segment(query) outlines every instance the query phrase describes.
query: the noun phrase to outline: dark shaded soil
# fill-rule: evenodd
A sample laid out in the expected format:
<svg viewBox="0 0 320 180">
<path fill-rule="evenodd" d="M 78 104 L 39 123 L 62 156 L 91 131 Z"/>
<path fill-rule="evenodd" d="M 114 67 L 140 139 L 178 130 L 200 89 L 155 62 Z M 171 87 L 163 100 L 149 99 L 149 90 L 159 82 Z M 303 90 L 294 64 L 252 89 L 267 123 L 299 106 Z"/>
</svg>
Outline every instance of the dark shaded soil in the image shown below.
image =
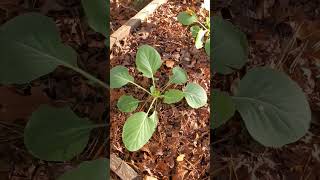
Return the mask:
<svg viewBox="0 0 320 180">
<path fill-rule="evenodd" d="M 42 180 L 54 180 L 65 171 L 71 168 L 83 160 L 88 160 L 109 154 L 107 146 L 105 129 L 98 129 L 93 131 L 87 148 L 81 155 L 70 162 L 66 163 L 54 163 L 41 161 L 32 157 L 25 148 L 23 142 L 23 131 L 30 115 L 41 104 L 50 104 L 54 106 L 70 106 L 80 117 L 87 117 L 91 120 L 97 123 L 106 123 L 108 118 L 108 106 L 109 101 L 105 90 L 89 85 L 82 76 L 66 68 L 59 67 L 55 71 L 32 82 L 24 85 L 0 86 L 0 179 L 21 180 L 33 179 Z M 108 63 L 106 57 L 107 51 L 104 45 L 104 38 L 89 28 L 85 19 L 83 11 L 79 0 L 68 1 L 54 0 L 50 1 L 42 0 L 37 1 L 11 0 L 0 2 L 0 23 L 2 24 L 20 14 L 31 12 L 39 12 L 53 18 L 60 32 L 61 37 L 64 43 L 73 47 L 79 55 L 78 60 L 78 65 L 85 70 L 91 73 L 102 80 L 106 80 L 107 67 Z"/>
<path fill-rule="evenodd" d="M 132 85 L 128 85 L 120 89 L 115 89 L 111 91 L 111 153 L 115 154 L 127 163 L 142 177 L 147 175 L 162 179 L 208 179 L 209 161 L 209 105 L 198 109 L 191 109 L 184 100 L 176 105 L 169 105 L 161 103 L 157 104 L 157 111 L 159 114 L 159 121 L 157 129 L 148 143 L 140 150 L 136 152 L 128 152 L 123 145 L 121 137 L 122 129 L 126 119 L 130 114 L 121 113 L 116 106 L 117 101 L 120 96 L 124 94 L 129 94 L 141 100 L 146 100 L 148 96 Z M 142 76 L 135 68 L 135 57 L 137 49 L 140 45 L 147 44 L 155 47 L 160 54 L 163 61 L 160 71 L 155 76 L 160 79 L 155 83 L 160 87 L 164 86 L 167 81 L 172 69 L 172 65 L 181 67 L 186 70 L 188 74 L 189 82 L 197 82 L 207 91 L 209 97 L 210 77 L 210 72 L 209 59 L 206 55 L 204 49 L 195 50 L 193 39 L 187 27 L 180 25 L 176 18 L 179 12 L 184 11 L 189 4 L 183 4 L 182 1 L 170 1 L 159 8 L 140 28 L 135 30 L 129 37 L 117 44 L 111 51 L 111 66 L 122 65 L 129 68 L 130 74 L 134 76 L 136 82 L 146 88 L 149 88 L 150 80 Z M 184 160 L 179 163 L 176 159 L 181 154 L 185 155 Z M 137 110 L 147 110 L 148 105 L 144 106 L 141 103 Z M 181 86 L 171 87 L 181 89 Z"/>
<path fill-rule="evenodd" d="M 319 46 L 320 38 L 320 1 L 316 0 L 305 1 L 303 0 L 283 0 L 275 1 L 271 0 L 259 1 L 246 1 L 234 0 L 228 4 L 226 1 L 218 1 L 214 4 L 215 12 L 230 20 L 242 30 L 246 33 L 249 41 L 250 50 L 249 61 L 245 68 L 239 72 L 229 76 L 214 75 L 213 86 L 231 92 L 232 87 L 245 73 L 249 69 L 253 67 L 264 66 L 268 66 L 282 70 L 286 73 L 301 86 L 307 97 L 313 112 L 313 118 L 311 127 L 307 135 L 297 142 L 278 149 L 266 148 L 255 142 L 247 132 L 238 115 L 226 124 L 212 132 L 212 145 L 211 160 L 212 164 L 210 172 L 212 179 L 235 179 L 239 180 L 256 179 L 266 180 L 295 179 L 307 179 L 314 180 L 319 179 L 320 175 L 318 170 L 320 166 L 319 149 L 320 133 L 319 129 L 320 121 L 320 65 L 320 50 Z"/>
</svg>

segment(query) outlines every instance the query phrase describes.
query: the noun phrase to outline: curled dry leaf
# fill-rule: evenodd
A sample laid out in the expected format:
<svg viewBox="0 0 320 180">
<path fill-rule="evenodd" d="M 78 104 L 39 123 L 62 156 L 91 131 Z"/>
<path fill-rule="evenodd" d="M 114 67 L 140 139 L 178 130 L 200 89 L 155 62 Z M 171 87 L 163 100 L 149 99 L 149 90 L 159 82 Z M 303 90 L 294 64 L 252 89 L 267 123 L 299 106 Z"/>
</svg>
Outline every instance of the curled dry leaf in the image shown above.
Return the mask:
<svg viewBox="0 0 320 180">
<path fill-rule="evenodd" d="M 170 68 L 174 68 L 173 67 L 175 63 L 173 60 L 166 60 L 165 63 L 166 67 Z"/>
</svg>

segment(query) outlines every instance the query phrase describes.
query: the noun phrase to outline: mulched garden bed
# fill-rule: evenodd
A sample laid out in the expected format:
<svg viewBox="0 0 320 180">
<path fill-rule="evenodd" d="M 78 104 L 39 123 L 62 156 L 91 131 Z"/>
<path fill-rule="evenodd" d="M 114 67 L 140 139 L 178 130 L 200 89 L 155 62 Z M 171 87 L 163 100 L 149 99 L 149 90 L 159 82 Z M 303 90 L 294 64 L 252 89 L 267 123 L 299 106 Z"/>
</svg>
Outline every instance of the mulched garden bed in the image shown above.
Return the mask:
<svg viewBox="0 0 320 180">
<path fill-rule="evenodd" d="M 66 163 L 57 163 L 40 161 L 29 154 L 24 146 L 23 139 L 23 130 L 28 118 L 35 109 L 44 103 L 56 106 L 61 106 L 70 105 L 72 109 L 81 117 L 87 117 L 92 121 L 96 123 L 106 123 L 108 118 L 108 108 L 109 100 L 105 91 L 90 85 L 86 81 L 82 76 L 68 69 L 59 67 L 52 73 L 36 80 L 29 84 L 13 86 L 0 86 L 0 179 L 21 180 L 33 179 L 36 180 L 55 180 L 64 172 L 72 168 L 80 162 L 84 160 L 90 160 L 110 153 L 106 143 L 106 136 L 105 129 L 100 129 L 94 130 L 86 149 L 81 155 L 70 162 Z M 1 24 L 20 14 L 28 12 L 39 12 L 53 18 L 60 32 L 60 36 L 64 43 L 73 47 L 79 55 L 78 60 L 78 65 L 85 70 L 93 74 L 100 79 L 105 80 L 107 71 L 108 63 L 106 59 L 107 51 L 104 44 L 104 40 L 103 36 L 91 30 L 86 22 L 82 8 L 79 0 L 75 0 L 66 2 L 61 0 L 49 1 L 44 0 L 36 1 L 12 0 L 0 2 L 0 20 Z"/>
<path fill-rule="evenodd" d="M 319 149 L 320 135 L 320 75 L 320 50 L 319 46 L 320 38 L 320 1 L 316 0 L 306 1 L 302 0 L 272 1 L 246 1 L 234 0 L 228 4 L 226 1 L 217 1 L 213 5 L 215 9 L 215 13 L 219 14 L 230 20 L 242 30 L 247 35 L 249 42 L 249 60 L 245 68 L 240 72 L 233 75 L 226 76 L 214 75 L 213 87 L 218 87 L 228 91 L 232 90 L 235 85 L 249 68 L 261 66 L 268 66 L 282 70 L 301 86 L 307 97 L 313 112 L 313 117 L 311 127 L 307 135 L 297 142 L 283 147 L 279 149 L 266 148 L 255 142 L 250 136 L 240 121 L 239 114 L 226 124 L 212 132 L 211 136 L 213 145 L 211 158 L 212 164 L 210 172 L 212 179 L 235 179 L 239 180 L 254 179 L 270 179 L 274 180 L 287 179 L 316 179 L 320 177 L 319 169 L 320 165 L 320 153 Z M 293 41 L 297 42 L 287 48 Z M 300 25 L 300 31 L 296 31 Z"/>
<path fill-rule="evenodd" d="M 110 0 L 110 32 L 112 33 L 115 31 L 128 20 L 136 14 L 137 14 L 139 10 L 140 10 L 152 0 L 120 0 L 122 1 L 116 0 Z"/>
<path fill-rule="evenodd" d="M 122 113 L 117 109 L 116 104 L 120 96 L 126 93 L 132 95 L 138 99 L 145 100 L 148 95 L 130 85 L 123 88 L 111 90 L 111 99 L 110 103 L 111 115 L 111 127 L 110 131 L 111 137 L 111 153 L 114 153 L 128 164 L 142 177 L 147 175 L 162 179 L 207 179 L 209 174 L 209 137 L 210 133 L 209 124 L 209 105 L 198 109 L 191 109 L 185 101 L 176 105 L 158 104 L 157 108 L 159 115 L 159 122 L 156 131 L 146 145 L 138 151 L 134 152 L 127 151 L 123 145 L 121 136 L 124 123 L 129 114 Z M 127 38 L 117 43 L 111 51 L 110 60 L 111 67 L 118 65 L 122 65 L 128 68 L 130 73 L 134 77 L 136 82 L 146 88 L 150 86 L 150 81 L 135 70 L 135 58 L 136 52 L 139 46 L 145 44 L 153 46 L 160 53 L 163 63 L 159 71 L 155 76 L 160 79 L 156 82 L 160 86 L 165 85 L 173 66 L 179 66 L 187 71 L 189 82 L 194 82 L 198 83 L 205 89 L 209 97 L 210 87 L 210 70 L 209 59 L 205 53 L 204 49 L 197 50 L 194 46 L 193 38 L 187 27 L 181 25 L 176 18 L 179 12 L 183 11 L 191 4 L 183 4 L 182 1 L 171 1 L 161 6 L 153 15 Z M 185 155 L 184 160 L 177 163 L 177 157 L 182 154 Z M 138 109 L 147 110 L 141 104 Z M 114 173 L 113 178 L 118 179 Z"/>
</svg>

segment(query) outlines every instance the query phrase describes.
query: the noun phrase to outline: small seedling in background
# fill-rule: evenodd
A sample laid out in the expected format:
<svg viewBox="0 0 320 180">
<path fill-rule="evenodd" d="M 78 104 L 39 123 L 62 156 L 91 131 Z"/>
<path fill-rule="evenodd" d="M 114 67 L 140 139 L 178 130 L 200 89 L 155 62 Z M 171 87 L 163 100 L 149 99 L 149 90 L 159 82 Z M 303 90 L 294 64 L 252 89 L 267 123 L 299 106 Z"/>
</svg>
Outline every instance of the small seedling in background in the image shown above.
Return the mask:
<svg viewBox="0 0 320 180">
<path fill-rule="evenodd" d="M 136 112 L 128 118 L 124 125 L 122 137 L 125 147 L 130 151 L 137 151 L 145 145 L 152 136 L 157 127 L 158 119 L 158 115 L 155 104 L 160 100 L 167 104 L 172 104 L 180 102 L 184 97 L 191 108 L 199 108 L 203 106 L 207 103 L 207 96 L 205 90 L 199 85 L 195 83 L 187 83 L 187 79 L 187 73 L 180 67 L 174 67 L 167 83 L 164 87 L 158 88 L 156 84 L 156 78 L 153 76 L 162 64 L 161 58 L 158 52 L 152 47 L 148 45 L 143 45 L 139 47 L 136 56 L 136 62 L 137 70 L 143 74 L 146 78 L 151 78 L 152 84 L 148 90 L 135 83 L 133 77 L 129 74 L 129 70 L 123 66 L 117 66 L 111 69 L 110 74 L 110 88 L 120 88 L 129 83 L 134 85 L 151 96 L 152 100 L 147 112 Z M 124 95 L 119 98 L 117 106 L 121 112 L 131 112 L 135 111 L 141 101 L 132 96 Z M 183 85 L 187 84 L 182 91 L 177 89 L 173 89 L 165 90 L 172 84 L 178 84 Z"/>
<path fill-rule="evenodd" d="M 195 46 L 198 50 L 204 47 L 206 52 L 209 57 L 210 55 L 210 1 L 205 0 L 202 6 L 204 10 L 208 11 L 208 16 L 202 18 L 206 19 L 202 23 L 200 19 L 197 15 L 191 8 L 187 8 L 187 10 L 178 14 L 177 18 L 180 23 L 184 25 L 191 26 L 190 29 L 192 35 L 195 39 Z"/>
</svg>

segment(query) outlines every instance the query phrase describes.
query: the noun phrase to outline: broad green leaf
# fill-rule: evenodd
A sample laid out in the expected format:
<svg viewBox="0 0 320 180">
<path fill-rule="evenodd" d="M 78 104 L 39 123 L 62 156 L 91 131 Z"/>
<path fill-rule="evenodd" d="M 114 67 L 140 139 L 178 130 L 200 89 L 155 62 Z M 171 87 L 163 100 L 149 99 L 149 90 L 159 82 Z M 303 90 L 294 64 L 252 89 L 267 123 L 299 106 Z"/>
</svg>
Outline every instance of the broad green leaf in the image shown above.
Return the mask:
<svg viewBox="0 0 320 180">
<path fill-rule="evenodd" d="M 186 12 L 180 12 L 177 17 L 178 21 L 182 24 L 185 25 L 190 25 L 196 22 L 197 22 L 197 17 L 195 13 L 194 14 L 193 12 L 191 16 L 188 12 L 184 11 Z"/>
<path fill-rule="evenodd" d="M 128 69 L 126 67 L 122 66 L 116 66 L 110 70 L 110 87 L 113 88 L 119 88 L 125 85 L 130 82 L 133 82 L 134 80 L 134 79 L 129 73 Z"/>
<path fill-rule="evenodd" d="M 222 125 L 226 122 L 234 115 L 235 111 L 235 105 L 232 100 L 230 96 L 225 92 L 222 92 L 218 90 L 213 90 L 212 93 L 211 97 L 212 101 L 211 100 L 212 107 L 211 120 L 211 128 L 216 128 Z"/>
<path fill-rule="evenodd" d="M 86 16 L 88 20 L 88 24 L 92 27 L 91 28 L 107 37 L 107 33 L 109 30 L 108 15 L 109 15 L 107 11 L 109 11 L 109 6 L 107 6 L 107 1 L 105 0 L 81 0 Z"/>
<path fill-rule="evenodd" d="M 184 96 L 184 93 L 182 91 L 174 89 L 171 89 L 167 91 L 164 94 L 164 103 L 170 104 L 178 102 L 182 100 Z"/>
<path fill-rule="evenodd" d="M 160 55 L 154 48 L 148 45 L 144 45 L 140 46 L 136 55 L 136 65 L 138 70 L 143 73 L 144 76 L 149 78 L 153 78 L 153 76 L 155 73 L 160 67 L 162 63 Z"/>
<path fill-rule="evenodd" d="M 207 31 L 206 31 L 202 29 L 200 29 L 197 35 L 195 42 L 195 46 L 198 50 L 199 49 L 203 47 L 203 40 L 202 42 L 204 35 L 205 37 L 205 35 Z"/>
<path fill-rule="evenodd" d="M 135 111 L 138 106 L 138 105 L 140 101 L 132 96 L 124 95 L 120 97 L 118 101 L 117 106 L 118 107 L 120 111 L 125 112 L 131 112 Z"/>
<path fill-rule="evenodd" d="M 11 84 L 16 83 L 18 84 L 27 83 L 51 72 L 58 66 L 62 65 L 78 71 L 80 70 L 77 66 L 77 56 L 75 52 L 72 48 L 61 43 L 60 37 L 54 21 L 50 18 L 37 13 L 27 13 L 22 15 L 18 16 L 7 22 L 0 27 L 0 84 Z"/>
<path fill-rule="evenodd" d="M 173 75 L 171 76 L 170 77 L 170 83 L 181 84 L 183 84 L 187 82 L 187 74 L 184 69 L 183 69 L 180 67 L 174 67 L 172 70 Z"/>
<path fill-rule="evenodd" d="M 307 99 L 300 87 L 285 74 L 269 68 L 256 68 L 249 71 L 243 78 L 240 83 L 236 96 L 232 98 L 236 106 L 236 108 L 240 113 L 251 136 L 260 143 L 265 146 L 275 147 L 279 147 L 296 141 L 306 134 L 310 126 L 311 114 Z"/>
<path fill-rule="evenodd" d="M 151 122 L 152 120 L 156 127 L 157 125 L 159 120 L 157 114 L 157 113 L 155 110 L 152 115 L 149 116 L 149 120 L 150 118 Z"/>
<path fill-rule="evenodd" d="M 193 83 L 188 83 L 185 89 L 184 90 L 185 97 L 187 102 L 190 107 L 195 108 L 199 108 L 203 106 L 207 103 L 207 95 L 205 91 L 199 84 Z"/>
<path fill-rule="evenodd" d="M 81 153 L 86 146 L 88 142 L 91 129 L 97 127 L 85 118 L 79 118 L 69 107 L 61 108 L 56 108 L 45 105 L 43 105 L 33 113 L 28 122 L 25 128 L 24 135 L 24 142 L 27 148 L 31 154 L 40 159 L 48 161 L 65 161 L 69 160 L 73 158 L 77 155 Z"/>
<path fill-rule="evenodd" d="M 149 140 L 152 136 L 156 128 L 157 124 L 155 121 L 155 115 L 152 116 L 152 119 L 149 118 L 145 112 L 137 112 L 129 117 L 125 123 L 123 128 L 122 137 L 123 142 L 126 148 L 130 151 L 136 151 L 143 147 Z"/>
<path fill-rule="evenodd" d="M 109 160 L 105 158 L 100 158 L 100 159 L 89 161 L 82 162 L 78 167 L 69 171 L 68 171 L 58 178 L 58 180 L 105 180 L 109 180 L 110 178 L 110 167 Z"/>
<path fill-rule="evenodd" d="M 196 38 L 198 33 L 199 32 L 201 28 L 197 25 L 195 25 L 191 27 L 190 30 L 192 34 L 193 37 Z"/>
<path fill-rule="evenodd" d="M 210 56 L 210 38 L 208 39 L 207 40 L 205 44 L 205 50 L 207 55 Z"/>
<path fill-rule="evenodd" d="M 245 34 L 243 33 L 229 22 L 224 20 L 220 17 L 214 16 L 213 19 L 213 61 L 211 61 L 213 70 L 219 73 L 226 74 L 232 73 L 236 69 L 241 69 L 246 62 L 248 57 L 248 43 Z"/>
</svg>

